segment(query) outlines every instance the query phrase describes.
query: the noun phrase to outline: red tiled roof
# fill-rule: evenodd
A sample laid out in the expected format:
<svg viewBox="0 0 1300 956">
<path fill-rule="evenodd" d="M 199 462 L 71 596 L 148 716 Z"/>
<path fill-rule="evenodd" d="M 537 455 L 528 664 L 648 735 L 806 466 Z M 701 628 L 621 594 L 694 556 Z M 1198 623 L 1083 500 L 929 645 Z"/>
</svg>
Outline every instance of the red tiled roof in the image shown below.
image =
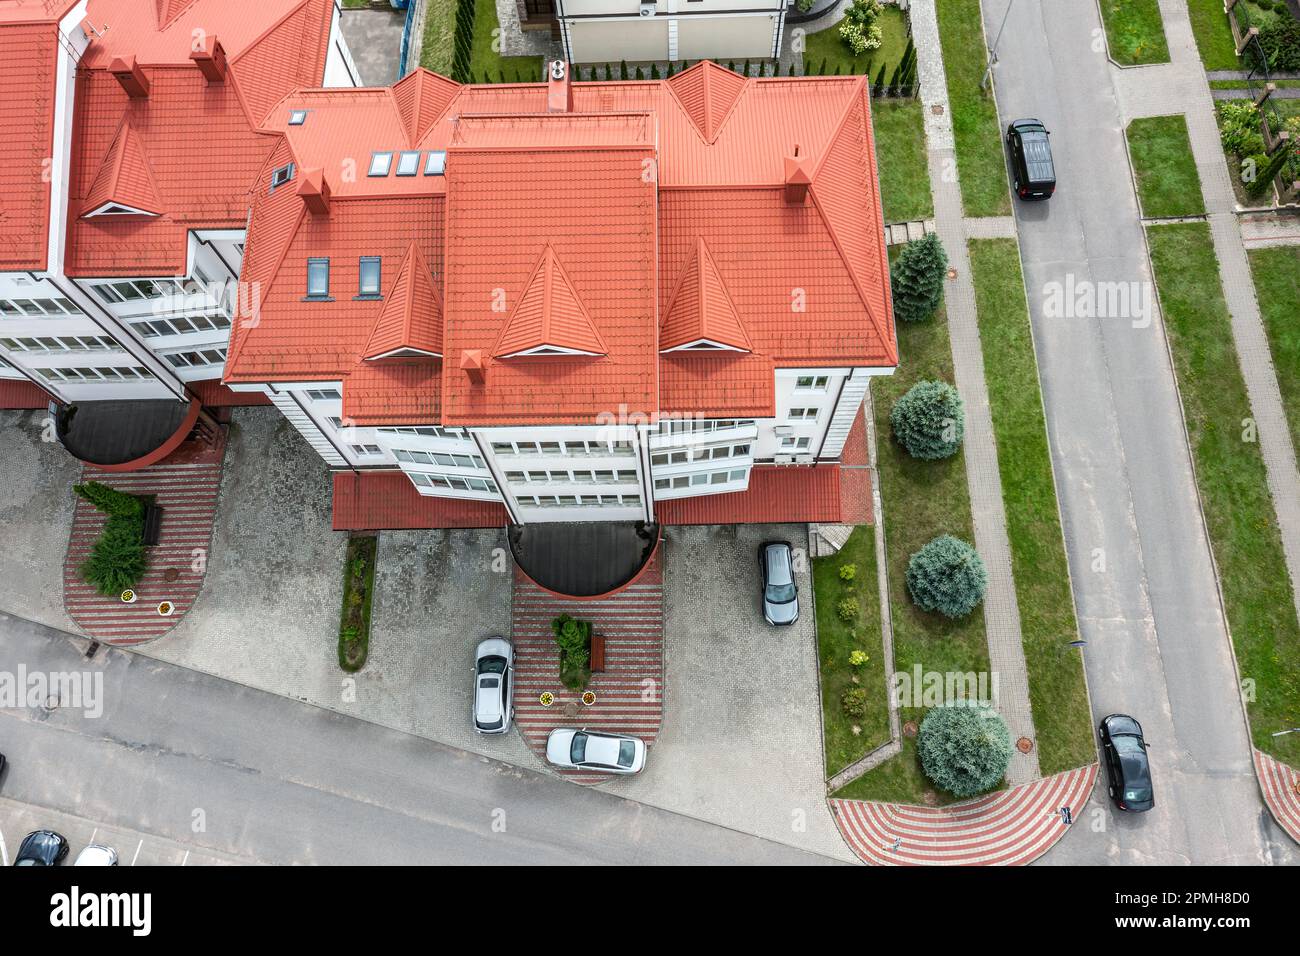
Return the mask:
<svg viewBox="0 0 1300 956">
<path fill-rule="evenodd" d="M 79 65 L 76 82 L 65 268 L 71 276 L 182 275 L 186 266 L 188 232 L 192 229 L 237 229 L 245 227 L 254 179 L 278 141 L 256 130 L 267 110 L 293 88 L 322 83 L 333 7 L 331 0 L 260 0 L 256 3 L 231 3 L 226 0 L 91 0 L 86 18 L 97 31 Z M 150 210 L 161 214 L 153 218 L 82 217 L 102 201 L 108 183 L 124 184 L 104 169 L 137 170 L 129 179 L 141 201 L 149 194 L 139 173 L 142 161 L 131 157 L 145 157 L 154 195 Z M 194 36 L 216 37 L 229 58 L 227 81 L 209 84 L 190 57 Z M 106 68 L 118 57 L 133 56 L 150 81 L 147 97 L 129 98 Z"/>
<path fill-rule="evenodd" d="M 59 47 L 57 23 L 39 21 L 37 16 L 53 16 L 58 12 L 49 4 L 0 4 L 0 126 L 5 132 L 0 137 L 0 269 L 5 271 L 44 270 L 46 266 L 51 200 L 47 164 L 53 146 L 56 69 Z"/>
<path fill-rule="evenodd" d="M 660 350 L 673 349 L 699 342 L 715 343 L 744 351 L 752 351 L 748 335 L 703 238 L 698 238 L 694 255 L 687 259 L 665 315 L 660 335 Z"/>
<path fill-rule="evenodd" d="M 414 351 L 441 357 L 443 329 L 440 292 L 435 289 L 419 245 L 413 242 L 409 246 L 379 314 L 366 347 L 365 359 L 376 360 L 395 353 Z"/>
<path fill-rule="evenodd" d="M 301 200 L 257 197 L 244 273 L 267 286 L 260 325 L 239 331 L 225 374 L 230 381 L 321 380 L 346 376 L 363 352 L 379 306 L 339 295 L 330 303 L 302 303 L 307 256 L 330 255 L 336 275 L 360 254 L 397 258 L 416 240 L 443 290 L 443 418 L 446 424 L 554 424 L 593 421 L 603 412 L 697 411 L 722 417 L 771 415 L 771 384 L 758 376 L 779 367 L 892 366 L 897 361 L 866 82 L 863 77 L 746 79 L 706 62 L 667 81 L 573 83 L 574 112 L 548 112 L 546 84 L 458 85 L 420 70 L 391 90 L 296 90 L 267 113 L 266 128 L 286 135 L 296 162 L 327 171 L 333 202 L 328 216 L 302 216 Z M 546 343 L 536 277 L 550 247 L 565 287 L 587 356 L 500 357 Z M 413 143 L 420 150 L 447 150 L 446 175 L 369 177 L 361 169 L 373 151 L 400 151 Z M 657 349 L 693 341 L 692 335 L 753 351 L 746 362 L 711 354 L 689 363 Z M 807 201 L 792 204 L 784 195 L 785 160 L 797 151 L 811 181 Z M 460 366 L 465 351 L 483 356 L 483 381 L 472 379 Z M 310 110 L 306 124 L 286 125 L 293 109 Z"/>
<path fill-rule="evenodd" d="M 499 358 L 540 349 L 573 351 L 596 355 L 606 354 L 606 347 L 552 247 L 548 241 L 541 255 L 502 331 L 493 352 Z"/>
<path fill-rule="evenodd" d="M 842 514 L 840 467 L 834 463 L 814 466 L 754 466 L 751 471 L 749 488 L 743 492 L 688 497 L 656 502 L 656 514 L 661 523 L 671 525 L 754 523 L 840 523 Z"/>
<path fill-rule="evenodd" d="M 342 417 L 359 426 L 438 424 L 441 420 L 441 361 L 434 359 L 388 359 L 380 361 L 360 363 L 353 372 L 344 379 Z"/>
<path fill-rule="evenodd" d="M 339 531 L 384 530 L 439 528 L 500 528 L 508 523 L 507 512 L 502 504 L 422 495 L 402 472 L 378 472 L 369 474 L 337 473 L 333 476 L 333 528 Z"/>
<path fill-rule="evenodd" d="M 235 392 L 216 380 L 203 380 L 189 383 L 186 387 L 199 399 L 203 406 L 215 408 L 257 406 L 272 405 L 270 397 L 261 392 Z"/>
<path fill-rule="evenodd" d="M 44 409 L 54 398 L 43 389 L 29 381 L 6 379 L 0 381 L 0 409 Z"/>
<path fill-rule="evenodd" d="M 124 117 L 83 203 L 84 215 L 90 215 L 105 204 L 113 204 L 152 214 L 161 213 L 161 205 L 150 169 L 140 141 L 128 118 Z"/>
</svg>

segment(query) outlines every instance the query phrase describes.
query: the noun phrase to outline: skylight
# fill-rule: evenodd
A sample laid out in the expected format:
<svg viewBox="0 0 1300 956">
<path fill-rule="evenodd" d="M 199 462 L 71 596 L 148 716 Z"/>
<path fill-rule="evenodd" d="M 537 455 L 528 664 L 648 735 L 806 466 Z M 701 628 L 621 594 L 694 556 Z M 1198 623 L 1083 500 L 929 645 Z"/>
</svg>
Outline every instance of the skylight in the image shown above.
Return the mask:
<svg viewBox="0 0 1300 956">
<path fill-rule="evenodd" d="M 291 110 L 289 117 L 288 125 L 295 126 L 300 126 L 304 124 L 307 117 L 307 110 Z"/>
<path fill-rule="evenodd" d="M 440 176 L 445 174 L 446 160 L 446 152 L 439 150 L 437 151 L 430 151 L 427 156 L 424 172 L 425 176 Z"/>
<path fill-rule="evenodd" d="M 329 293 L 329 258 L 308 258 L 307 292 L 308 298 L 327 298 Z"/>
<path fill-rule="evenodd" d="M 389 174 L 392 162 L 392 152 L 374 152 L 369 166 L 368 175 L 372 177 L 385 177 Z"/>
<path fill-rule="evenodd" d="M 420 151 L 404 151 L 399 154 L 397 169 L 397 176 L 414 176 L 418 174 L 419 167 Z"/>
<path fill-rule="evenodd" d="M 359 296 L 364 297 L 379 297 L 380 291 L 381 257 L 361 257 L 359 261 Z"/>
<path fill-rule="evenodd" d="M 272 191 L 288 182 L 292 179 L 294 171 L 294 165 L 291 163 L 274 170 L 271 179 L 271 189 Z"/>
</svg>

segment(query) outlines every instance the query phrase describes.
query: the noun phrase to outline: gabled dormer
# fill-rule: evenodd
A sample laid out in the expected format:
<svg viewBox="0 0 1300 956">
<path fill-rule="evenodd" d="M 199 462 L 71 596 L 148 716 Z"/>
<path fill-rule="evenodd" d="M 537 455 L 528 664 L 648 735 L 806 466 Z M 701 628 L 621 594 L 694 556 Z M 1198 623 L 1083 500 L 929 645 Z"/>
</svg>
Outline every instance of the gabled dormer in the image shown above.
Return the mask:
<svg viewBox="0 0 1300 956">
<path fill-rule="evenodd" d="M 162 214 L 163 209 L 140 137 L 128 119 L 124 118 L 98 171 L 83 205 L 82 218 L 101 216 L 138 216 L 155 217 Z"/>
<path fill-rule="evenodd" d="M 407 249 L 396 277 L 373 327 L 364 355 L 365 360 L 373 361 L 396 357 L 418 357 L 441 358 L 443 345 L 443 326 L 440 298 L 418 244 L 412 242 Z"/>
<path fill-rule="evenodd" d="M 719 351 L 752 352 L 751 341 L 708 247 L 703 238 L 697 238 L 693 251 L 682 269 L 660 329 L 660 351 Z"/>
<path fill-rule="evenodd" d="M 509 316 L 493 351 L 496 358 L 513 358 L 533 356 L 595 356 L 607 354 L 606 346 L 553 249 L 548 242 L 533 270 L 518 303 Z"/>
</svg>

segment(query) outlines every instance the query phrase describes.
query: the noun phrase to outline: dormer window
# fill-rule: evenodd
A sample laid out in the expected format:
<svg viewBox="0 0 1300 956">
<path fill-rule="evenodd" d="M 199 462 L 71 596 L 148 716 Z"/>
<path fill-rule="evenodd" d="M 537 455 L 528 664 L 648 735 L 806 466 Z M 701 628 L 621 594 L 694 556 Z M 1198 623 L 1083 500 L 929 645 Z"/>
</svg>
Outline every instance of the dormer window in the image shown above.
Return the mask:
<svg viewBox="0 0 1300 956">
<path fill-rule="evenodd" d="M 304 125 L 306 120 L 308 110 L 292 110 L 289 115 L 288 125 L 293 126 L 299 126 Z"/>
<path fill-rule="evenodd" d="M 307 265 L 307 299 L 329 299 L 329 258 L 309 258 Z"/>
<path fill-rule="evenodd" d="M 397 169 L 396 174 L 399 176 L 416 176 L 419 170 L 420 151 L 404 151 L 399 154 Z"/>
<path fill-rule="evenodd" d="M 368 176 L 373 177 L 385 177 L 389 175 L 392 163 L 392 152 L 373 152 L 368 172 Z"/>
<path fill-rule="evenodd" d="M 292 180 L 294 172 L 294 166 L 291 162 L 274 170 L 271 177 L 270 191 L 274 191 L 278 187 L 282 186 Z"/>
<path fill-rule="evenodd" d="M 381 257 L 361 257 L 359 261 L 359 298 L 380 298 L 381 270 Z"/>
</svg>

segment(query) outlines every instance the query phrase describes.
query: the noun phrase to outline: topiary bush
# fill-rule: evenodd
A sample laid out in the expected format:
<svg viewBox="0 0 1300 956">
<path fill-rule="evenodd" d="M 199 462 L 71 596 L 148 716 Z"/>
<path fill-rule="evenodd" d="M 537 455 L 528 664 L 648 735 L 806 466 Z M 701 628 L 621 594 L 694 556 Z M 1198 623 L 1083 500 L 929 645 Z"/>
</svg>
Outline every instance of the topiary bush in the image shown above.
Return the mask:
<svg viewBox="0 0 1300 956">
<path fill-rule="evenodd" d="M 919 240 L 906 244 L 891 269 L 891 281 L 895 316 L 904 321 L 922 321 L 931 317 L 940 305 L 943 295 L 943 284 L 948 263 L 946 254 L 936 234 L 931 232 Z"/>
<path fill-rule="evenodd" d="M 931 709 L 922 721 L 917 735 L 917 748 L 923 771 L 936 786 L 958 797 L 971 797 L 994 788 L 1003 778 L 1012 756 L 1013 749 L 1009 731 L 1001 717 L 989 707 L 972 701 L 962 701 Z"/>
<path fill-rule="evenodd" d="M 919 381 L 896 401 L 890 413 L 891 429 L 896 439 L 912 457 L 924 460 L 938 460 L 950 457 L 959 450 L 964 436 L 964 405 L 956 389 L 947 383 L 939 381 Z"/>
<path fill-rule="evenodd" d="M 79 568 L 82 578 L 104 596 L 116 596 L 137 584 L 147 571 L 147 553 L 144 543 L 144 516 L 145 500 L 96 482 L 74 485 L 74 492 L 107 516 L 107 520 L 89 555 Z"/>
<path fill-rule="evenodd" d="M 590 658 L 590 641 L 592 629 L 591 622 L 576 619 L 567 614 L 563 614 L 551 621 L 553 634 L 560 651 L 560 678 L 566 687 L 575 690 L 585 687 L 590 677 L 588 666 Z"/>
<path fill-rule="evenodd" d="M 921 610 L 938 612 L 949 618 L 959 618 L 971 612 L 983 599 L 987 585 L 987 573 L 981 558 L 973 546 L 955 537 L 946 534 L 935 538 L 910 557 L 905 576 L 911 598 Z"/>
</svg>

